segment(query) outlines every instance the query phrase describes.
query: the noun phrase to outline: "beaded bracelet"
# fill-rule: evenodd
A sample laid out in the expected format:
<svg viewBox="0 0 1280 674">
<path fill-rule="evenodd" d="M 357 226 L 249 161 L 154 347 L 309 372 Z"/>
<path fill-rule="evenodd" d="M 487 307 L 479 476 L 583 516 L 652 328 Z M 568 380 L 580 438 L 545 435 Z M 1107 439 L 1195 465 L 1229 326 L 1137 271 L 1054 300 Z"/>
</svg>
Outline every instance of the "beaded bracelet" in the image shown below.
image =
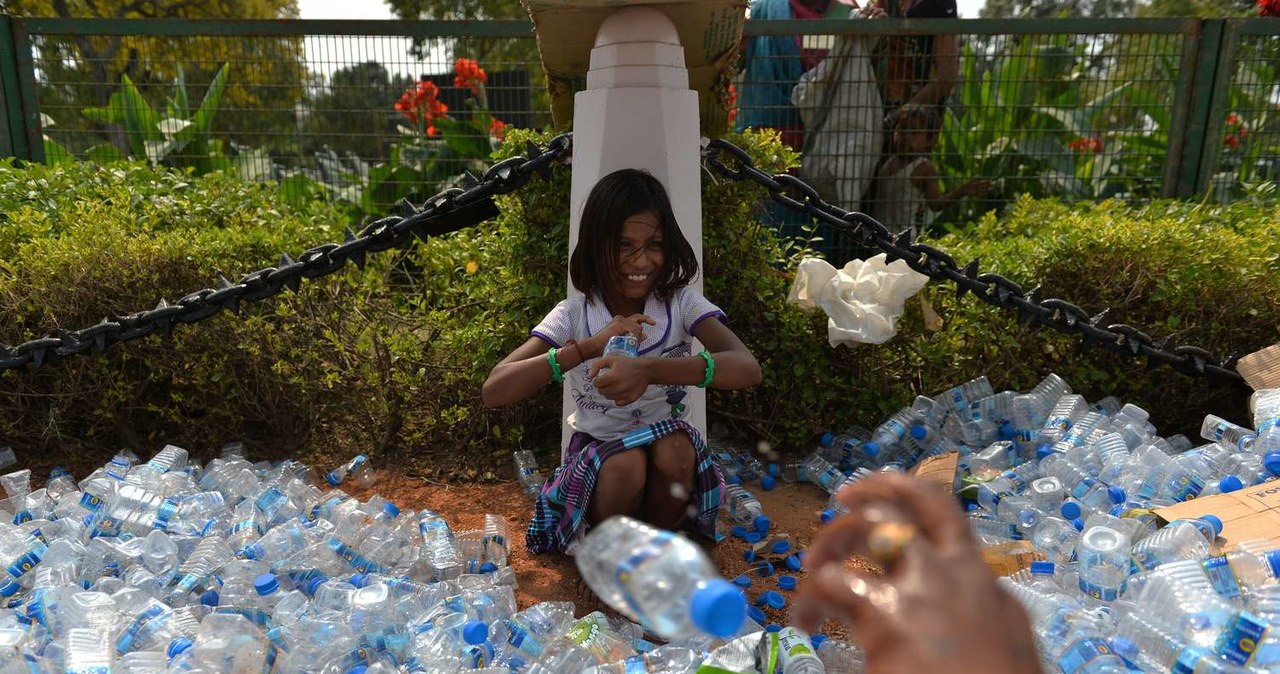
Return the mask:
<svg viewBox="0 0 1280 674">
<path fill-rule="evenodd" d="M 703 358 L 706 363 L 706 365 L 704 381 L 697 386 L 700 388 L 706 388 L 710 386 L 714 378 L 715 364 L 713 359 L 709 352 L 703 349 L 698 355 Z"/>
<path fill-rule="evenodd" d="M 553 347 L 548 350 L 547 358 L 552 371 L 552 380 L 558 383 L 564 383 L 564 378 L 560 366 L 556 360 L 557 348 Z"/>
</svg>

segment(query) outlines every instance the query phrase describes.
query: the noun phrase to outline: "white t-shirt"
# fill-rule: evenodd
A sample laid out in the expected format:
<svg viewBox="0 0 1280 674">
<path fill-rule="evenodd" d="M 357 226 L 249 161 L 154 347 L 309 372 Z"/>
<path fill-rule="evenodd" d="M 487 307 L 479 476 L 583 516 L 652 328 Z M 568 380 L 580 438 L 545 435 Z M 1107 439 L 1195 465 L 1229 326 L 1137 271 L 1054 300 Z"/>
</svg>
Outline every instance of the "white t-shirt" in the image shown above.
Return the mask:
<svg viewBox="0 0 1280 674">
<path fill-rule="evenodd" d="M 650 385 L 637 401 L 621 408 L 600 395 L 587 377 L 593 358 L 564 373 L 565 383 L 576 403 L 577 410 L 569 416 L 567 423 L 574 431 L 583 432 L 601 441 L 613 440 L 636 428 L 672 418 L 672 405 L 668 400 L 668 394 L 685 390 L 685 386 Z M 644 327 L 646 338 L 639 346 L 640 357 L 685 357 L 692 354 L 693 331 L 701 320 L 713 317 L 723 322 L 727 320 L 725 313 L 693 288 L 685 287 L 678 290 L 668 300 L 658 300 L 651 294 L 647 300 L 644 313 L 655 320 L 656 325 Z M 580 297 L 562 301 L 529 333 L 560 349 L 571 339 L 582 341 L 606 326 L 613 316 L 598 297 L 593 301 Z M 685 418 L 686 410 L 677 418 Z"/>
</svg>

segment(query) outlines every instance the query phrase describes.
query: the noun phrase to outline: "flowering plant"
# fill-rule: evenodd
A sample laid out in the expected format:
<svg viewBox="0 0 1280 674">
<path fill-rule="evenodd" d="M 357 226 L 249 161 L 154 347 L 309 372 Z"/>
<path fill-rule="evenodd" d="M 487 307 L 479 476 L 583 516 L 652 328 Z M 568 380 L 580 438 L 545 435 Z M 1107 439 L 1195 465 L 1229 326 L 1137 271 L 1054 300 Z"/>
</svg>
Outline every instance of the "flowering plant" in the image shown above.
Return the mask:
<svg viewBox="0 0 1280 674">
<path fill-rule="evenodd" d="M 1228 115 L 1226 122 L 1227 131 L 1224 137 L 1224 145 L 1233 150 L 1238 149 L 1242 141 L 1244 141 L 1248 134 L 1248 130 L 1247 126 L 1237 113 L 1233 112 Z"/>
<path fill-rule="evenodd" d="M 1265 17 L 1280 17 L 1280 0 L 1257 0 L 1257 6 L 1259 11 L 1259 15 Z"/>
</svg>

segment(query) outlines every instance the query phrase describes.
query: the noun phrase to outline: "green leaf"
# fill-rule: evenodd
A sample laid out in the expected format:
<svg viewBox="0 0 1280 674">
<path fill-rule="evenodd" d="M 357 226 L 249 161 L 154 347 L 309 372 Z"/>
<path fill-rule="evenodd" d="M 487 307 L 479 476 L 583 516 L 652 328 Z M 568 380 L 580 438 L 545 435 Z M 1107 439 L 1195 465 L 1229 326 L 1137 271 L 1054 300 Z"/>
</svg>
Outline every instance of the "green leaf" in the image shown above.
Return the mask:
<svg viewBox="0 0 1280 674">
<path fill-rule="evenodd" d="M 163 142 L 163 137 L 157 128 L 158 116 L 146 101 L 132 81 L 127 75 L 123 75 L 121 90 L 112 96 L 112 106 L 119 105 L 119 114 L 134 157 L 147 157 L 146 141 Z"/>
<path fill-rule="evenodd" d="M 45 134 L 43 141 L 45 164 L 52 166 L 60 164 L 75 163 L 75 157 L 64 147 Z"/>
<path fill-rule="evenodd" d="M 91 147 L 85 151 L 85 160 L 91 162 L 104 165 L 126 159 L 125 155 L 119 148 L 114 145 L 108 144 L 99 144 Z"/>
</svg>

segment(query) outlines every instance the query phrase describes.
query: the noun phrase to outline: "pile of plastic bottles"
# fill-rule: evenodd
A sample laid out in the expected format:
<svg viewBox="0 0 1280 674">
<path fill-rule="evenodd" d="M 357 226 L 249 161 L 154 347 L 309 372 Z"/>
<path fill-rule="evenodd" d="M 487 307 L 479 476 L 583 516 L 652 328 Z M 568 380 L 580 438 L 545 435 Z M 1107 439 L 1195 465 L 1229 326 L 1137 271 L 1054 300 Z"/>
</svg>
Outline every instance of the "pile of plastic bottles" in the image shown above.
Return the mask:
<svg viewBox="0 0 1280 674">
<path fill-rule="evenodd" d="M 341 486 L 369 487 L 376 480 L 367 457 L 359 456 L 322 477 L 297 461 L 251 463 L 237 444 L 204 467 L 189 462 L 186 450 L 167 445 L 146 463 L 125 451 L 78 482 L 65 470 L 55 469 L 41 488 L 33 490 L 28 469 L 0 476 L 0 603 L 0 672 L 87 674 L 185 672 L 388 674 L 392 672 L 687 673 L 710 663 L 741 664 L 735 671 L 754 672 L 756 660 L 790 650 L 796 663 L 787 674 L 830 672 L 858 672 L 853 645 L 762 625 L 741 615 L 742 594 L 716 574 L 706 557 L 689 557 L 690 542 L 662 531 L 639 529 L 586 558 L 599 562 L 588 575 L 606 597 L 641 597 L 642 611 L 622 610 L 645 625 L 598 612 L 576 617 L 573 603 L 548 601 L 517 611 L 515 574 L 508 564 L 508 525 L 501 516 L 487 515 L 483 529 L 455 532 L 439 512 L 403 510 L 377 495 L 362 501 L 340 490 Z M 636 546 L 653 551 L 658 540 L 680 555 L 636 555 Z M 653 593 L 654 583 L 667 583 L 682 577 L 678 592 Z M 590 540 L 597 546 L 615 529 L 600 525 Z"/>
</svg>

